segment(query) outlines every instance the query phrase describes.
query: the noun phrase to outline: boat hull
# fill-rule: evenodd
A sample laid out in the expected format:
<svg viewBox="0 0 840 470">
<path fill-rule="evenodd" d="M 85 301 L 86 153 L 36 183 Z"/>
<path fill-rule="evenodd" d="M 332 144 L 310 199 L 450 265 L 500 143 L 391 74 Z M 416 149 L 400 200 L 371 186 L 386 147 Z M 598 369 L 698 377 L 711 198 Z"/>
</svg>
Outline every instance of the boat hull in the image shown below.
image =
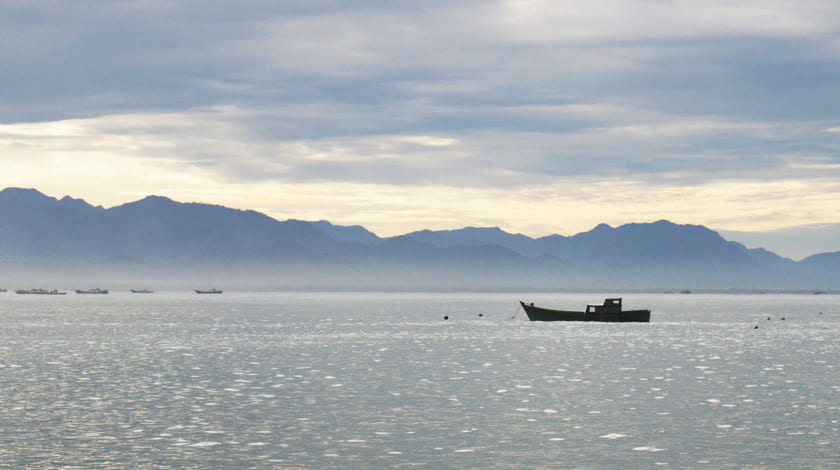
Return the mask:
<svg viewBox="0 0 840 470">
<path fill-rule="evenodd" d="M 651 313 L 650 310 L 629 310 L 617 312 L 592 312 L 572 311 L 556 310 L 539 307 L 519 301 L 530 321 L 585 321 L 608 322 L 649 322 Z"/>
</svg>

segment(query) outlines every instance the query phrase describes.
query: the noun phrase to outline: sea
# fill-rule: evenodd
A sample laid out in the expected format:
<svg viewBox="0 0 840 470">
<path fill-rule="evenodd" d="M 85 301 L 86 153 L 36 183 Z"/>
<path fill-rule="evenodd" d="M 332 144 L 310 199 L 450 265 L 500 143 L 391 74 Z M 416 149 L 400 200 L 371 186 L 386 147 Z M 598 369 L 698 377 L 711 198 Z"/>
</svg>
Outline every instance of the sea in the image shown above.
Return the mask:
<svg viewBox="0 0 840 470">
<path fill-rule="evenodd" d="M 840 296 L 780 293 L 759 294 L 569 293 L 227 292 L 217 295 L 172 292 L 47 296 L 0 293 L 0 469 L 350 469 L 393 468 L 466 469 L 657 469 L 834 469 L 840 467 Z M 651 308 L 651 323 L 529 322 L 518 300 L 561 309 L 579 309 L 615 296 L 623 296 L 625 308 Z"/>
</svg>

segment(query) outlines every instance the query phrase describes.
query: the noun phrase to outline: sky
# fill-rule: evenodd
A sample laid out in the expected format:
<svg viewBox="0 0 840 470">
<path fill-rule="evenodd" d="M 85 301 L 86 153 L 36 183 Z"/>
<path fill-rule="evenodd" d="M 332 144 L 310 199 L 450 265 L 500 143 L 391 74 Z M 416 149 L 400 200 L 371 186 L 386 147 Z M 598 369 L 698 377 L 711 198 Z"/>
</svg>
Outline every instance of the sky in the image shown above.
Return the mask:
<svg viewBox="0 0 840 470">
<path fill-rule="evenodd" d="M 837 227 L 840 217 L 840 3 L 832 0 L 725 1 L 605 0 L 599 2 L 458 0 L 437 1 L 327 0 L 0 1 L 0 187 L 31 187 L 58 198 L 66 194 L 108 208 L 152 194 L 260 211 L 279 219 L 326 220 L 343 225 L 359 224 L 384 237 L 417 230 L 491 226 L 531 236 L 580 233 L 603 222 L 611 225 L 664 219 L 736 233 L 796 258 L 831 246 L 798 239 L 798 228 Z"/>
</svg>

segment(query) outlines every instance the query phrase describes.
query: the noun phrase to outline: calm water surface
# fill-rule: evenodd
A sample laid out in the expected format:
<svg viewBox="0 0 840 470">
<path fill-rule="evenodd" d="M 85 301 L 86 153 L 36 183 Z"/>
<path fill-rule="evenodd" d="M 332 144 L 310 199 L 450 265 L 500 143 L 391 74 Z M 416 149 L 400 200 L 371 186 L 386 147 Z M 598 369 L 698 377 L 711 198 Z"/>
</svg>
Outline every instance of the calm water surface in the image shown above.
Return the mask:
<svg viewBox="0 0 840 470">
<path fill-rule="evenodd" d="M 531 323 L 517 308 L 518 298 L 557 308 L 578 308 L 601 301 L 607 294 L 227 293 L 216 297 L 174 292 L 145 295 L 114 292 L 106 296 L 24 296 L 0 293 L 0 468 L 226 468 L 596 468 L 837 468 L 840 463 L 840 297 L 827 295 L 702 295 L 624 294 L 625 308 L 652 308 L 651 324 Z"/>
</svg>

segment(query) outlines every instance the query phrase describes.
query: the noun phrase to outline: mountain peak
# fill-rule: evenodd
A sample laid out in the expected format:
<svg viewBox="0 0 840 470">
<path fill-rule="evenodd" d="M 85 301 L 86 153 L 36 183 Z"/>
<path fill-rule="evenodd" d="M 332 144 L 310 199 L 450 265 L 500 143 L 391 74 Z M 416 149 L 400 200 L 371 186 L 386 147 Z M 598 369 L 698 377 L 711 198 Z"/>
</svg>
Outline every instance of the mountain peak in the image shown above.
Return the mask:
<svg viewBox="0 0 840 470">
<path fill-rule="evenodd" d="M 26 188 L 10 187 L 0 191 L 0 200 L 4 201 L 24 203 L 41 202 L 46 200 L 53 199 L 37 190 L 32 188 Z"/>
<path fill-rule="evenodd" d="M 169 198 L 164 196 L 154 195 L 149 195 L 137 202 L 153 203 L 164 204 L 171 204 L 177 202 Z"/>
<path fill-rule="evenodd" d="M 123 208 L 138 207 L 163 208 L 169 208 L 181 205 L 182 204 L 165 196 L 149 195 L 145 197 L 145 198 L 118 206 Z"/>
<path fill-rule="evenodd" d="M 675 226 L 679 225 L 665 219 L 662 219 L 655 222 L 651 223 L 651 225 L 658 226 L 667 226 L 669 227 L 671 226 Z"/>
<path fill-rule="evenodd" d="M 325 220 L 311 223 L 314 228 L 320 232 L 340 242 L 357 243 L 365 245 L 378 244 L 382 240 L 376 235 L 360 225 L 344 226 L 335 225 Z"/>
<path fill-rule="evenodd" d="M 70 208 L 79 209 L 94 209 L 92 208 L 100 209 L 104 209 L 100 206 L 95 207 L 88 203 L 82 199 L 76 199 L 69 196 L 64 196 L 59 202 L 61 206 Z"/>
</svg>

